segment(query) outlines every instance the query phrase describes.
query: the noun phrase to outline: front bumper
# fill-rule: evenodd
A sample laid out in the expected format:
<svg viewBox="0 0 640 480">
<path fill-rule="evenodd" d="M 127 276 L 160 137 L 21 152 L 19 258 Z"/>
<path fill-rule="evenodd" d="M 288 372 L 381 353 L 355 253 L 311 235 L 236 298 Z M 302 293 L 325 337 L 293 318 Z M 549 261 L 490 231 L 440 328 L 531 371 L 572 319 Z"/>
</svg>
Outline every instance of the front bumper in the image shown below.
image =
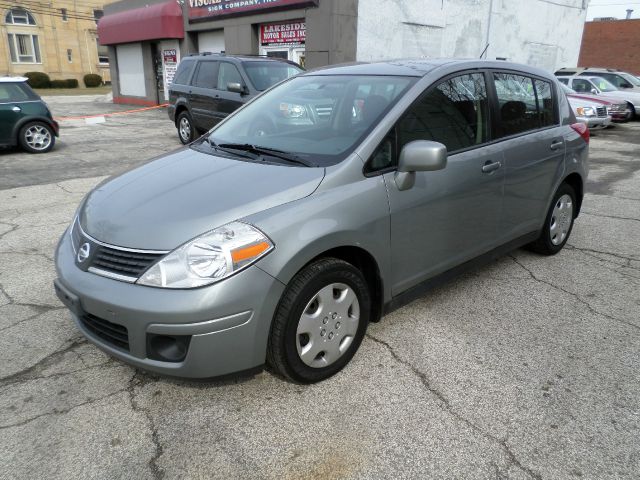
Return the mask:
<svg viewBox="0 0 640 480">
<path fill-rule="evenodd" d="M 56 252 L 56 266 L 58 278 L 55 282 L 57 294 L 70 310 L 77 326 L 90 341 L 109 354 L 136 367 L 167 375 L 190 378 L 210 378 L 253 369 L 265 363 L 267 343 L 272 318 L 285 286 L 257 267 L 253 266 L 217 284 L 199 289 L 183 290 L 160 289 L 121 282 L 83 271 L 75 265 L 69 234 L 64 233 Z M 186 357 L 180 363 L 150 359 L 148 344 L 149 334 L 190 336 Z M 128 350 L 119 347 L 94 333 L 83 319 L 92 316 L 126 328 L 128 337 Z"/>
</svg>

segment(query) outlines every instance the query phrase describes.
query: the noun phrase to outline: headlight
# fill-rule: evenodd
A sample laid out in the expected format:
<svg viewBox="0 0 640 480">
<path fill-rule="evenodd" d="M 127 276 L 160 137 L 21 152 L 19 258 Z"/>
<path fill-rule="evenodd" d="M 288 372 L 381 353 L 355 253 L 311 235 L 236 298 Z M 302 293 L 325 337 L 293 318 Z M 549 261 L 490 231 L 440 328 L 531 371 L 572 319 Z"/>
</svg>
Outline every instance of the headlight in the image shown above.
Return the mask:
<svg viewBox="0 0 640 480">
<path fill-rule="evenodd" d="M 596 114 L 595 109 L 591 107 L 577 107 L 577 112 L 579 116 L 595 116 Z"/>
<path fill-rule="evenodd" d="M 293 104 L 287 103 L 280 103 L 280 110 L 283 116 L 290 118 L 302 118 L 307 116 L 307 112 L 306 108 L 302 105 Z"/>
<path fill-rule="evenodd" d="M 144 273 L 137 283 L 143 285 L 167 288 L 186 289 L 199 287 L 215 283 L 245 268 L 273 249 L 273 243 L 259 230 L 249 225 L 239 222 L 234 222 L 197 237 L 170 253 Z"/>
</svg>

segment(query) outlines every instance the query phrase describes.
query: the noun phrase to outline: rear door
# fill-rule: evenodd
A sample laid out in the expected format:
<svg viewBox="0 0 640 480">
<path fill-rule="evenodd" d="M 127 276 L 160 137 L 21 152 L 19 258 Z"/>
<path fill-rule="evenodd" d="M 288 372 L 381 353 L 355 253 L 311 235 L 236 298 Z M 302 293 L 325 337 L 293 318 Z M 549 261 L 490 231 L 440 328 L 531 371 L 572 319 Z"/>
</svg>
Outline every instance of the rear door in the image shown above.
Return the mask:
<svg viewBox="0 0 640 480">
<path fill-rule="evenodd" d="M 192 114 L 194 123 L 197 129 L 201 131 L 205 131 L 211 128 L 217 123 L 218 95 L 216 90 L 218 74 L 218 68 L 219 62 L 212 60 L 203 60 L 198 63 L 197 69 L 192 79 L 190 93 L 190 101 Z"/>
<path fill-rule="evenodd" d="M 499 146 L 490 145 L 490 107 L 485 74 L 476 72 L 455 75 L 429 88 L 396 125 L 397 153 L 405 145 L 416 140 L 432 140 L 445 144 L 449 154 L 447 167 L 439 172 L 416 172 L 415 186 L 407 190 L 398 190 L 393 170 L 384 174 L 390 202 L 391 226 L 392 294 L 396 295 L 428 278 L 447 270 L 495 247 L 495 238 L 501 219 L 504 173 L 502 152 Z M 383 167 L 386 162 L 374 157 L 372 163 Z M 365 112 L 370 99 L 364 98 Z"/>
<path fill-rule="evenodd" d="M 524 74 L 519 74 L 508 72 L 494 72 L 492 86 L 497 99 L 497 136 L 503 139 L 500 143 L 505 156 L 506 176 L 504 192 L 504 203 L 502 224 L 499 230 L 503 242 L 508 241 L 533 232 L 540 228 L 546 214 L 548 202 L 559 177 L 563 174 L 565 152 L 564 127 L 560 127 L 556 86 L 551 81 Z"/>
<path fill-rule="evenodd" d="M 222 61 L 218 71 L 218 78 L 217 85 L 219 98 L 217 116 L 219 121 L 223 119 L 244 104 L 244 98 L 242 94 L 235 92 L 228 91 L 228 83 L 238 83 L 246 87 L 246 83 L 242 77 L 237 67 L 232 63 Z"/>
</svg>

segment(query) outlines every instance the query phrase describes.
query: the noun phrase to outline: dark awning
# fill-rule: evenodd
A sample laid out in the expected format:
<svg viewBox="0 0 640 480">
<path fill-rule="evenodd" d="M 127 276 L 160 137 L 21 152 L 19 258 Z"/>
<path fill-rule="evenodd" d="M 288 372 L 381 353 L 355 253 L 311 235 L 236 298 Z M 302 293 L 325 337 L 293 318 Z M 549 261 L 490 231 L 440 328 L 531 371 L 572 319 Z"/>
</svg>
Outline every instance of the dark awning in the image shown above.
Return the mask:
<svg viewBox="0 0 640 480">
<path fill-rule="evenodd" d="M 101 45 L 110 45 L 137 42 L 147 40 L 184 38 L 184 31 L 182 9 L 175 0 L 107 15 L 98 22 L 98 37 Z"/>
</svg>

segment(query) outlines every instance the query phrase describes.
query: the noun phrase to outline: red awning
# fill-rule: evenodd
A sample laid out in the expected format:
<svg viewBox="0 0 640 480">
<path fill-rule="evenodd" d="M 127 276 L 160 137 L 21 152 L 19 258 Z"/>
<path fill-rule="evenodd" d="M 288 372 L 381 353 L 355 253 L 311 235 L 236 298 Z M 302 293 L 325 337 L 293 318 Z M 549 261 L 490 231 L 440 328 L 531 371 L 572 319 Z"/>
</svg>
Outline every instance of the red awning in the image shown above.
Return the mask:
<svg viewBox="0 0 640 480">
<path fill-rule="evenodd" d="M 98 37 L 101 45 L 110 45 L 137 42 L 147 40 L 184 38 L 184 28 L 181 6 L 174 0 L 168 2 L 106 15 L 98 22 Z"/>
</svg>

